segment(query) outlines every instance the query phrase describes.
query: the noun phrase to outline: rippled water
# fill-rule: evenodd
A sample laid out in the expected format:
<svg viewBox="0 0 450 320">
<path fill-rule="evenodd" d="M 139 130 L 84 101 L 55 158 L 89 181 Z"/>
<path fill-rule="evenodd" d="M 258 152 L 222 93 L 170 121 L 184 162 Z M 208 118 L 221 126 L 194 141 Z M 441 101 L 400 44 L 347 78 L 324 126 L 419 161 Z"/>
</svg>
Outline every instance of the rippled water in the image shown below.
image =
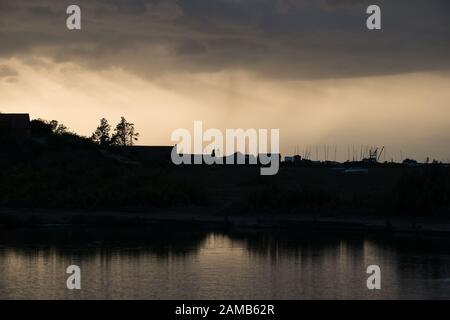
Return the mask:
<svg viewBox="0 0 450 320">
<path fill-rule="evenodd" d="M 383 299 L 450 298 L 450 245 L 441 241 L 427 241 L 419 239 L 368 239 L 361 236 L 336 235 L 330 236 L 276 231 L 228 233 L 156 228 L 101 230 L 48 228 L 44 229 L 0 229 L 0 299 Z M 366 267 L 372 264 L 380 265 L 382 273 L 382 290 L 370 292 L 366 287 Z M 82 273 L 82 290 L 72 292 L 66 288 L 66 267 L 73 264 L 80 265 Z"/>
</svg>

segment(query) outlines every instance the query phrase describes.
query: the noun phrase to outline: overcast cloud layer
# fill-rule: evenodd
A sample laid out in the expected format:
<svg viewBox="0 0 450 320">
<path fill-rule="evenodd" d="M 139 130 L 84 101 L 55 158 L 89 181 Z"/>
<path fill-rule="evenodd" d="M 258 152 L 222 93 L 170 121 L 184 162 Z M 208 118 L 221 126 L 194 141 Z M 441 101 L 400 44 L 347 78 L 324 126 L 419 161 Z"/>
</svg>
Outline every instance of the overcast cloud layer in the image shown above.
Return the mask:
<svg viewBox="0 0 450 320">
<path fill-rule="evenodd" d="M 175 71 L 201 72 L 243 69 L 271 78 L 305 79 L 353 77 L 405 73 L 419 71 L 447 70 L 450 66 L 450 2 L 446 0 L 384 0 L 376 1 L 382 8 L 382 31 L 371 32 L 364 27 L 367 16 L 365 11 L 370 2 L 361 0 L 105 0 L 53 1 L 49 0 L 0 0 L 0 58 L 42 56 L 50 58 L 56 62 L 75 62 L 91 69 L 106 69 L 114 66 L 151 78 Z M 82 32 L 72 32 L 65 29 L 66 7 L 74 2 L 82 7 Z"/>
</svg>

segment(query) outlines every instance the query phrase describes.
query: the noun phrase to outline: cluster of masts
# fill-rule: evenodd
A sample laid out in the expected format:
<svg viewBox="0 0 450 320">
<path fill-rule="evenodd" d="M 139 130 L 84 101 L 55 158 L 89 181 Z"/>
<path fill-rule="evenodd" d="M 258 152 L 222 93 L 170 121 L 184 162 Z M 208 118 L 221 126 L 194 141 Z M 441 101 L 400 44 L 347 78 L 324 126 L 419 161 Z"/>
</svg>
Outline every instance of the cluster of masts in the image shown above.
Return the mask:
<svg viewBox="0 0 450 320">
<path fill-rule="evenodd" d="M 302 149 L 298 145 L 294 148 L 294 155 L 299 155 L 302 159 L 316 161 L 331 161 L 338 162 L 338 149 L 337 145 L 332 146 L 328 145 L 308 145 Z M 380 162 L 380 160 L 386 161 L 386 147 L 370 146 L 366 145 L 357 146 L 353 145 L 351 146 L 347 146 L 347 156 L 346 160 L 356 162 L 356 161 L 371 162 Z M 402 151 L 400 155 L 401 159 L 403 156 Z M 393 162 L 394 158 L 391 158 L 391 162 Z"/>
</svg>

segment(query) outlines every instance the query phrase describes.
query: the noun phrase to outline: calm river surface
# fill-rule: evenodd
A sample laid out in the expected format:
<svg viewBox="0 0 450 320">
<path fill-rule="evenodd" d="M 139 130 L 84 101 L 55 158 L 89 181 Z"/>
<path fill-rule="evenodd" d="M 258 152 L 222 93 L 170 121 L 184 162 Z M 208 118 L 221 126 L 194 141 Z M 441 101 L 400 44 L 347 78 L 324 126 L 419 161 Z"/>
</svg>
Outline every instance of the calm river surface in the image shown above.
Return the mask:
<svg viewBox="0 0 450 320">
<path fill-rule="evenodd" d="M 76 228 L 0 229 L 0 299 L 422 299 L 450 299 L 450 246 L 442 241 L 390 238 L 366 238 L 362 236 L 327 236 L 309 235 L 299 231 L 293 234 L 279 231 L 211 232 L 199 230 L 176 231 L 171 228 L 157 228 L 100 230 Z M 66 288 L 66 268 L 70 265 L 80 265 L 82 276 L 82 290 L 72 292 Z M 382 273 L 382 289 L 378 291 L 369 291 L 366 286 L 366 267 L 373 264 L 379 265 Z"/>
</svg>

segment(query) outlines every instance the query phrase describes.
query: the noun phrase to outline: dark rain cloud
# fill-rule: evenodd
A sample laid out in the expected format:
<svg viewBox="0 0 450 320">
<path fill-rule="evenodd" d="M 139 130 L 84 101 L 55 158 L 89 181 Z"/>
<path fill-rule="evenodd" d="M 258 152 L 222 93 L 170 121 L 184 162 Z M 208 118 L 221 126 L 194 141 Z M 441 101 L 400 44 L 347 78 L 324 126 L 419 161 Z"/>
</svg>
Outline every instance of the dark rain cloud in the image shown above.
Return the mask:
<svg viewBox="0 0 450 320">
<path fill-rule="evenodd" d="M 198 72 L 234 69 L 245 69 L 267 77 L 298 79 L 307 79 L 366 76 L 421 71 L 444 71 L 450 69 L 450 6 L 447 0 L 381 0 L 376 2 L 382 9 L 383 31 L 368 31 L 365 26 L 367 1 L 363 0 L 107 0 L 75 0 L 82 8 L 82 31 L 68 31 L 65 27 L 65 8 L 74 1 L 28 0 L 15 1 L 0 0 L 0 57 L 16 57 L 26 59 L 36 56 L 44 56 L 58 62 L 74 62 L 93 69 L 100 69 L 118 66 L 145 77 L 156 77 L 163 74 L 180 71 Z"/>
</svg>

